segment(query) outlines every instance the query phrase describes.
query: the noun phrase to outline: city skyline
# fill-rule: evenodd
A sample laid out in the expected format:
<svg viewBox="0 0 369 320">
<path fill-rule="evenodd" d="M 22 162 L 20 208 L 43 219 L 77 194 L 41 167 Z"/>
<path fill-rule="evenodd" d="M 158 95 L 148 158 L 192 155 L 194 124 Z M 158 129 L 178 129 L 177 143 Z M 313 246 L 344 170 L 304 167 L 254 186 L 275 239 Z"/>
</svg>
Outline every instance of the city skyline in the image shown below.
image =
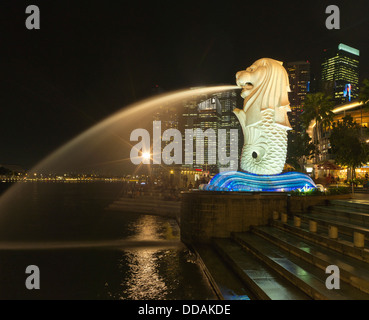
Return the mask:
<svg viewBox="0 0 369 320">
<path fill-rule="evenodd" d="M 292 61 L 309 60 L 313 74 L 317 74 L 320 67 L 321 55 L 324 49 L 343 43 L 360 50 L 360 80 L 368 76 L 368 55 L 366 5 L 365 1 L 358 1 L 356 7 L 346 4 L 339 4 L 341 15 L 341 30 L 326 30 L 325 23 L 327 2 L 310 3 L 303 11 L 297 3 L 286 1 L 276 10 L 271 10 L 268 5 L 237 2 L 225 3 L 222 8 L 204 3 L 199 4 L 194 7 L 189 4 L 178 9 L 168 4 L 152 4 L 144 8 L 132 3 L 125 5 L 92 2 L 88 9 L 82 2 L 74 3 L 66 1 L 58 5 L 36 0 L 41 12 L 41 29 L 32 31 L 25 29 L 25 2 L 3 1 L 0 8 L 4 15 L 1 21 L 2 29 L 7 31 L 1 35 L 5 50 L 0 54 L 1 67 L 4 72 L 1 87 L 3 121 L 0 140 L 2 148 L 0 163 L 20 165 L 29 169 L 51 152 L 80 133 L 116 111 L 155 93 L 155 88 L 169 91 L 201 85 L 234 84 L 234 74 L 260 57 L 270 57 L 287 63 Z"/>
<path fill-rule="evenodd" d="M 360 60 L 360 52 L 361 51 L 341 43 L 334 48 L 324 49 L 325 54 L 321 69 L 321 79 L 323 83 L 326 83 L 326 93 L 332 97 L 337 104 L 342 103 L 349 102 L 358 98 L 359 94 L 359 82 Z"/>
</svg>

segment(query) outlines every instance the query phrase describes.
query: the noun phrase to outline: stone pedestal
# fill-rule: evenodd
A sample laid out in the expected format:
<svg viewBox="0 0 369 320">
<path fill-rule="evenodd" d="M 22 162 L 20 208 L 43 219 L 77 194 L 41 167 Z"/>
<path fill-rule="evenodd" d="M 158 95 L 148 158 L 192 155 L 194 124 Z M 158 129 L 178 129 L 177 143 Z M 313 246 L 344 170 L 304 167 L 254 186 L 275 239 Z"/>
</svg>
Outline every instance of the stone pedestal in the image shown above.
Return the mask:
<svg viewBox="0 0 369 320">
<path fill-rule="evenodd" d="M 301 218 L 296 216 L 294 216 L 294 226 L 297 227 L 301 227 Z"/>
<path fill-rule="evenodd" d="M 310 220 L 309 223 L 309 231 L 312 232 L 316 233 L 317 231 L 317 222 L 312 220 Z"/>
<path fill-rule="evenodd" d="M 329 238 L 333 239 L 337 239 L 338 237 L 338 228 L 334 226 L 329 226 L 328 228 Z"/>
<path fill-rule="evenodd" d="M 288 217 L 289 216 L 285 213 L 282 213 L 281 215 L 281 219 L 282 223 L 287 223 Z"/>
<path fill-rule="evenodd" d="M 272 193 L 230 192 L 223 192 L 201 191 L 182 192 L 182 198 L 180 219 L 181 239 L 185 244 L 210 242 L 211 238 L 226 238 L 230 237 L 232 232 L 244 232 L 249 230 L 251 226 L 267 225 L 269 221 L 273 218 L 273 211 L 286 212 L 287 208 L 287 194 L 274 192 Z"/>
<path fill-rule="evenodd" d="M 354 246 L 359 248 L 363 248 L 365 243 L 365 235 L 361 233 L 357 232 L 354 232 Z"/>
</svg>

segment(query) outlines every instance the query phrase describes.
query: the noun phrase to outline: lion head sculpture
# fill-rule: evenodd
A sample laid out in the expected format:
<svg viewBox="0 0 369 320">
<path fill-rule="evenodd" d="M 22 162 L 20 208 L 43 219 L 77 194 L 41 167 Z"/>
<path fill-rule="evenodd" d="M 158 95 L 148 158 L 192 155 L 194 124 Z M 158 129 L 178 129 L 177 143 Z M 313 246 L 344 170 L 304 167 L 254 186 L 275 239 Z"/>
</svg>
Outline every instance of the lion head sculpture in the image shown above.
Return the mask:
<svg viewBox="0 0 369 320">
<path fill-rule="evenodd" d="M 244 136 L 244 144 L 241 156 L 241 168 L 246 171 L 257 174 L 279 174 L 283 169 L 286 158 L 287 146 L 287 130 L 291 129 L 287 114 L 290 110 L 288 97 L 289 87 L 289 82 L 287 73 L 281 62 L 267 58 L 263 58 L 258 60 L 245 70 L 241 71 L 236 74 L 236 82 L 238 86 L 242 87 L 241 95 L 244 99 L 244 104 L 242 109 L 235 108 L 234 112 L 238 118 L 242 128 Z"/>
<path fill-rule="evenodd" d="M 288 93 L 290 90 L 288 76 L 282 62 L 268 58 L 263 58 L 256 61 L 249 67 L 245 70 L 237 72 L 236 77 L 236 82 L 238 86 L 242 87 L 241 95 L 244 99 L 243 111 L 247 114 L 246 125 L 249 125 L 258 121 L 260 121 L 260 111 L 267 109 L 274 109 L 276 112 L 275 117 L 276 123 L 291 128 L 286 113 L 290 111 Z"/>
</svg>

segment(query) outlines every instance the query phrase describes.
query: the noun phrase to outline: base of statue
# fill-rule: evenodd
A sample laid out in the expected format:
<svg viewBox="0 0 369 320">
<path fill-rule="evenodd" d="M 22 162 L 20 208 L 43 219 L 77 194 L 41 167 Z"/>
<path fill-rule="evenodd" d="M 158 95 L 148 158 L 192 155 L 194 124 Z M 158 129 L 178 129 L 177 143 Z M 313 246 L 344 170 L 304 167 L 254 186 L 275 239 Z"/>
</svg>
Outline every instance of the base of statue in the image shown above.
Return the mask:
<svg viewBox="0 0 369 320">
<path fill-rule="evenodd" d="M 317 188 L 317 187 L 313 181 L 308 175 L 298 172 L 289 172 L 273 175 L 260 175 L 236 171 L 230 171 L 228 172 L 223 172 L 218 174 L 207 184 L 200 185 L 199 189 L 206 191 L 229 191 L 268 192 L 286 192 L 295 190 L 306 191 Z"/>
</svg>

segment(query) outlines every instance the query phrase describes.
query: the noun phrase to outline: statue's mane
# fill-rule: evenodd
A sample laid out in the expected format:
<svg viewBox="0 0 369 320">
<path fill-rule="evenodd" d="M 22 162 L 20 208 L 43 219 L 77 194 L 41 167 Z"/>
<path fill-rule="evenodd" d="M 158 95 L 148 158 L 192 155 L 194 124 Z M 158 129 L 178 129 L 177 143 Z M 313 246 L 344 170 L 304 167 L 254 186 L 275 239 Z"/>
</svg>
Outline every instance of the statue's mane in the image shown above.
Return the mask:
<svg viewBox="0 0 369 320">
<path fill-rule="evenodd" d="M 288 75 L 284 67 L 282 62 L 268 58 L 262 58 L 253 63 L 259 67 L 263 67 L 267 70 L 265 76 L 262 82 L 244 101 L 244 110 L 246 113 L 248 109 L 255 104 L 261 107 L 261 111 L 269 108 L 274 109 L 278 107 L 285 107 L 289 109 L 289 104 L 288 93 L 290 91 Z"/>
</svg>

